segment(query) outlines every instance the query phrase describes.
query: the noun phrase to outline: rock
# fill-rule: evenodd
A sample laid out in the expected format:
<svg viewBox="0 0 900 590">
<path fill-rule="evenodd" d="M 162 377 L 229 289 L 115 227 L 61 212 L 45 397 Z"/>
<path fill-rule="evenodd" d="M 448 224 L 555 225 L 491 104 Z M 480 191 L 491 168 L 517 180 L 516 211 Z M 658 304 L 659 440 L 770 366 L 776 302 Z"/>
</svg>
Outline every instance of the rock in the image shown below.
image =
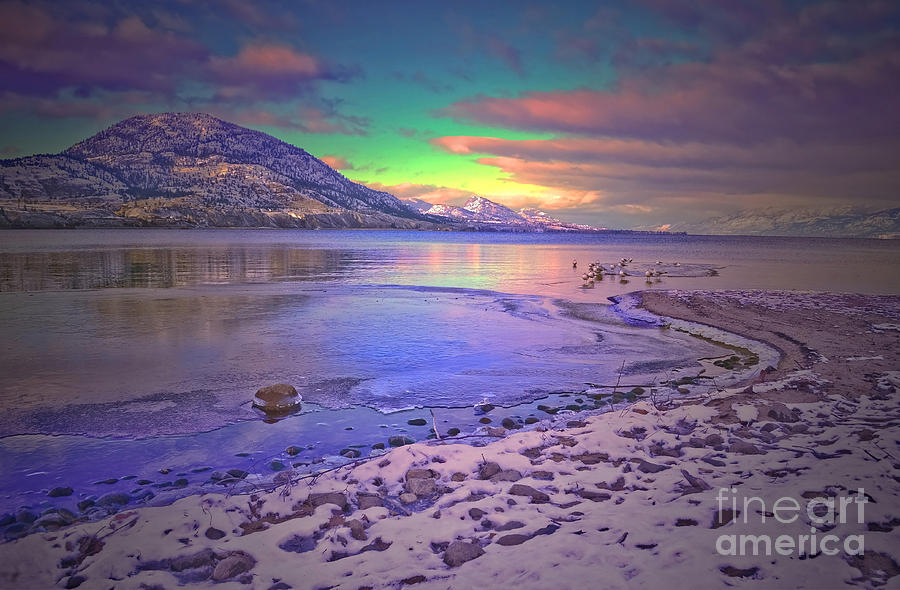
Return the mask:
<svg viewBox="0 0 900 590">
<path fill-rule="evenodd" d="M 28 523 L 18 522 L 7 527 L 4 531 L 4 538 L 10 540 L 16 539 L 24 536 L 28 533 L 29 525 Z"/>
<path fill-rule="evenodd" d="M 501 532 L 521 528 L 525 526 L 523 522 L 513 520 L 503 524 L 495 527 L 495 531 Z"/>
<path fill-rule="evenodd" d="M 412 468 L 408 470 L 405 476 L 406 480 L 415 479 L 423 479 L 428 478 L 435 479 L 439 477 L 439 473 L 431 469 Z"/>
<path fill-rule="evenodd" d="M 303 450 L 293 445 L 290 445 L 292 446 L 288 446 L 285 450 L 285 453 L 292 457 L 298 455 Z"/>
<path fill-rule="evenodd" d="M 361 452 L 359 450 L 351 448 L 346 448 L 340 451 L 340 455 L 346 458 L 353 459 L 361 457 Z"/>
<path fill-rule="evenodd" d="M 406 585 L 411 585 L 423 582 L 427 580 L 426 576 L 421 574 L 413 576 L 401 580 L 401 584 Z"/>
<path fill-rule="evenodd" d="M 506 417 L 501 421 L 501 425 L 508 430 L 519 429 L 523 426 L 510 417 Z"/>
<path fill-rule="evenodd" d="M 475 507 L 473 507 L 467 512 L 472 520 L 479 520 L 487 514 L 485 511 Z"/>
<path fill-rule="evenodd" d="M 172 571 L 179 572 L 189 569 L 193 569 L 205 567 L 214 565 L 215 555 L 212 549 L 205 548 L 197 552 L 191 554 L 176 557 L 169 560 L 169 567 Z"/>
<path fill-rule="evenodd" d="M 531 473 L 531 476 L 533 479 L 547 481 L 553 480 L 555 476 L 553 472 L 542 470 L 538 470 Z"/>
<path fill-rule="evenodd" d="M 239 479 L 243 479 L 248 476 L 248 472 L 243 470 L 237 469 L 230 469 L 226 472 L 229 477 Z"/>
<path fill-rule="evenodd" d="M 96 502 L 97 504 L 108 508 L 126 505 L 131 501 L 131 497 L 128 494 L 120 492 L 110 492 L 100 497 Z"/>
<path fill-rule="evenodd" d="M 484 424 L 488 424 L 492 423 L 492 422 L 491 418 L 485 416 L 479 419 L 479 423 Z"/>
<path fill-rule="evenodd" d="M 484 554 L 484 550 L 476 543 L 470 543 L 463 541 L 454 541 L 448 547 L 443 556 L 443 561 L 450 567 L 457 567 Z"/>
<path fill-rule="evenodd" d="M 234 552 L 217 564 L 213 572 L 212 577 L 213 581 L 223 581 L 232 578 L 249 571 L 256 565 L 256 561 L 253 557 L 246 553 L 240 552 Z"/>
<path fill-rule="evenodd" d="M 451 475 L 451 480 L 455 482 L 459 482 L 463 481 L 467 478 L 467 474 L 460 472 L 456 472 Z"/>
<path fill-rule="evenodd" d="M 505 481 L 513 482 L 517 481 L 523 477 L 519 471 L 509 469 L 511 470 L 503 470 L 490 477 L 490 481 L 494 483 Z"/>
<path fill-rule="evenodd" d="M 50 513 L 42 516 L 32 523 L 32 527 L 35 528 L 41 527 L 49 531 L 53 531 L 72 523 L 61 515 L 57 513 Z"/>
<path fill-rule="evenodd" d="M 83 512 L 89 508 L 93 507 L 95 504 L 95 499 L 89 498 L 78 502 L 77 505 L 78 510 Z"/>
<path fill-rule="evenodd" d="M 374 507 L 383 507 L 383 501 L 380 496 L 372 494 L 357 494 L 357 502 L 361 510 L 363 510 Z"/>
<path fill-rule="evenodd" d="M 301 405 L 302 398 L 293 386 L 281 383 L 265 387 L 257 391 L 253 401 L 253 406 L 259 408 L 268 415 L 283 415 L 299 409 Z"/>
<path fill-rule="evenodd" d="M 419 498 L 415 494 L 407 492 L 400 495 L 399 498 L 401 502 L 405 504 L 409 504 L 414 502 Z"/>
<path fill-rule="evenodd" d="M 367 540 L 367 536 L 365 532 L 365 527 L 362 521 L 356 519 L 352 519 L 345 523 L 349 528 L 351 532 L 351 538 L 362 541 Z"/>
<path fill-rule="evenodd" d="M 765 454 L 764 452 L 754 445 L 742 440 L 738 439 L 731 443 L 728 449 L 729 452 L 747 455 Z"/>
<path fill-rule="evenodd" d="M 715 446 L 720 445 L 724 443 L 724 439 L 721 435 L 717 434 L 710 434 L 705 438 L 705 442 L 707 446 Z"/>
<path fill-rule="evenodd" d="M 643 460 L 642 459 L 637 468 L 640 471 L 648 474 L 653 473 L 657 473 L 668 469 L 671 467 L 664 465 L 656 464 Z"/>
<path fill-rule="evenodd" d="M 222 538 L 226 536 L 225 532 L 219 529 L 213 527 L 209 527 L 204 533 L 206 538 L 213 540 L 217 540 Z"/>
<path fill-rule="evenodd" d="M 527 417 L 525 420 L 525 424 L 533 424 L 538 422 L 539 421 L 538 418 L 531 416 L 533 417 Z"/>
<path fill-rule="evenodd" d="M 61 497 L 68 496 L 72 495 L 73 491 L 72 487 L 55 487 L 49 491 L 47 495 L 50 497 Z"/>
<path fill-rule="evenodd" d="M 346 508 L 348 504 L 346 496 L 340 492 L 325 492 L 321 493 L 314 493 L 310 494 L 305 503 L 315 508 L 327 504 L 333 504 L 342 509 Z"/>
<path fill-rule="evenodd" d="M 535 488 L 522 484 L 517 483 L 512 486 L 509 491 L 511 495 L 531 497 L 531 503 L 537 504 L 544 503 L 548 503 L 550 500 L 548 495 L 535 489 Z"/>
<path fill-rule="evenodd" d="M 407 436 L 399 435 L 395 435 L 388 438 L 388 444 L 392 447 L 397 447 L 414 444 L 414 440 Z"/>
<path fill-rule="evenodd" d="M 436 483 L 434 479 L 430 478 L 415 478 L 413 479 L 408 479 L 405 484 L 405 490 L 410 493 L 420 497 L 432 495 L 436 488 Z"/>
<path fill-rule="evenodd" d="M 65 589 L 72 589 L 77 588 L 87 580 L 86 576 L 78 575 L 73 576 L 69 577 L 65 585 Z"/>
<path fill-rule="evenodd" d="M 776 421 L 786 423 L 794 423 L 799 421 L 798 416 L 784 404 L 776 402 L 769 406 L 765 414 L 769 418 Z"/>
<path fill-rule="evenodd" d="M 427 420 L 423 418 L 416 418 L 414 419 L 407 420 L 409 425 L 418 426 L 423 426 L 427 424 Z"/>
<path fill-rule="evenodd" d="M 16 522 L 29 524 L 37 520 L 38 516 L 32 512 L 26 509 L 22 509 L 17 512 L 15 518 Z"/>
<path fill-rule="evenodd" d="M 460 434 L 460 429 L 455 427 L 451 428 L 447 430 L 447 435 L 452 437 Z"/>
<path fill-rule="evenodd" d="M 529 535 L 521 534 L 510 534 L 499 538 L 496 543 L 502 546 L 509 546 L 518 545 L 523 543 L 531 538 Z"/>
<path fill-rule="evenodd" d="M 480 465 L 479 470 L 479 479 L 484 480 L 489 479 L 501 471 L 501 468 L 498 463 L 494 462 L 487 462 Z"/>
</svg>

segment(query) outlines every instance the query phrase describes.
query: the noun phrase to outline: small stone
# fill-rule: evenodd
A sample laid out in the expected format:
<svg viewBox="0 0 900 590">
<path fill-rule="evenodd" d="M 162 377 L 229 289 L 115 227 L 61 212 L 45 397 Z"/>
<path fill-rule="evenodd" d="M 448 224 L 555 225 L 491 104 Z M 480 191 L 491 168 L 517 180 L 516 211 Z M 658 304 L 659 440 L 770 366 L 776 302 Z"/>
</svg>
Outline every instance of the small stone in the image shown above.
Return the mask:
<svg viewBox="0 0 900 590">
<path fill-rule="evenodd" d="M 491 476 L 490 481 L 494 483 L 500 482 L 504 481 L 513 482 L 517 481 L 522 478 L 522 474 L 519 471 L 510 469 L 511 470 L 503 470 Z"/>
<path fill-rule="evenodd" d="M 88 579 L 84 576 L 80 575 L 76 575 L 68 578 L 68 579 L 65 585 L 65 588 L 70 590 L 71 589 L 77 588 Z"/>
<path fill-rule="evenodd" d="M 388 444 L 392 447 L 397 447 L 414 444 L 414 440 L 407 436 L 399 435 L 395 435 L 388 438 Z"/>
<path fill-rule="evenodd" d="M 719 434 L 709 434 L 705 439 L 706 446 L 715 446 L 720 445 L 724 443 L 724 438 Z"/>
<path fill-rule="evenodd" d="M 172 571 L 179 572 L 189 569 L 201 568 L 213 565 L 216 556 L 211 548 L 206 548 L 191 554 L 176 557 L 169 560 L 169 566 Z"/>
<path fill-rule="evenodd" d="M 657 473 L 668 469 L 671 467 L 664 465 L 656 464 L 643 460 L 642 459 L 637 468 L 640 471 L 644 473 Z"/>
<path fill-rule="evenodd" d="M 450 567 L 457 567 L 484 554 L 484 550 L 476 543 L 470 543 L 462 541 L 454 541 L 448 547 L 444 554 L 443 559 L 446 564 Z"/>
<path fill-rule="evenodd" d="M 78 502 L 77 505 L 78 510 L 83 512 L 89 508 L 95 505 L 95 500 L 89 498 Z"/>
<path fill-rule="evenodd" d="M 248 476 L 248 472 L 243 470 L 237 469 L 230 469 L 226 472 L 229 477 L 239 479 L 243 479 Z"/>
<path fill-rule="evenodd" d="M 351 532 L 351 537 L 354 539 L 364 541 L 368 538 L 365 532 L 365 527 L 362 521 L 357 519 L 353 519 L 345 522 L 349 528 Z"/>
<path fill-rule="evenodd" d="M 510 534 L 499 538 L 497 544 L 504 546 L 511 546 L 518 545 L 523 543 L 531 538 L 529 535 L 521 534 Z"/>
<path fill-rule="evenodd" d="M 293 445 L 290 445 L 292 446 L 288 446 L 285 450 L 285 453 L 292 457 L 298 455 L 303 450 Z"/>
<path fill-rule="evenodd" d="M 401 502 L 405 504 L 409 504 L 415 502 L 418 498 L 416 494 L 407 492 L 400 495 L 399 498 Z"/>
<path fill-rule="evenodd" d="M 550 499 L 548 495 L 535 489 L 534 487 L 516 483 L 511 487 L 509 492 L 511 495 L 522 496 L 526 496 L 531 498 L 531 503 L 537 504 L 542 503 L 548 503 Z"/>
<path fill-rule="evenodd" d="M 359 450 L 351 448 L 345 448 L 340 451 L 340 455 L 346 458 L 353 459 L 361 457 L 361 452 Z"/>
<path fill-rule="evenodd" d="M 506 417 L 501 421 L 501 425 L 508 430 L 519 429 L 522 427 L 520 424 L 510 417 Z"/>
<path fill-rule="evenodd" d="M 305 502 L 315 508 L 327 504 L 333 504 L 342 509 L 346 508 L 348 504 L 347 497 L 342 493 L 336 492 L 311 493 Z"/>
<path fill-rule="evenodd" d="M 480 465 L 479 470 L 479 479 L 484 480 L 489 479 L 498 473 L 502 470 L 499 464 L 495 462 L 487 462 Z"/>
<path fill-rule="evenodd" d="M 531 477 L 537 480 L 541 480 L 548 481 L 553 480 L 555 476 L 553 472 L 543 470 L 539 470 L 531 473 Z"/>
<path fill-rule="evenodd" d="M 256 560 L 248 554 L 241 552 L 234 552 L 217 564 L 213 572 L 212 577 L 213 581 L 223 581 L 232 578 L 249 571 L 256 565 Z"/>
<path fill-rule="evenodd" d="M 47 495 L 50 497 L 61 497 L 68 496 L 72 495 L 73 491 L 72 487 L 55 487 L 49 491 Z"/>
<path fill-rule="evenodd" d="M 423 479 L 428 478 L 435 479 L 439 477 L 439 473 L 431 469 L 425 469 L 413 468 L 408 470 L 405 476 L 406 480 L 415 479 Z"/>
<path fill-rule="evenodd" d="M 111 492 L 100 497 L 96 502 L 98 505 L 106 507 L 116 507 L 128 504 L 131 500 L 131 498 L 128 494 L 120 492 Z"/>
<path fill-rule="evenodd" d="M 521 528 L 525 526 L 523 522 L 513 520 L 495 527 L 495 531 L 501 532 Z"/>
<path fill-rule="evenodd" d="M 381 497 L 377 495 L 371 494 L 357 494 L 357 502 L 361 510 L 363 510 L 374 507 L 383 507 L 383 501 Z"/>
<path fill-rule="evenodd" d="M 451 480 L 455 482 L 459 482 L 463 481 L 468 478 L 467 474 L 460 472 L 456 472 L 451 475 Z"/>
<path fill-rule="evenodd" d="M 412 576 L 408 578 L 401 580 L 401 583 L 405 585 L 411 585 L 423 582 L 427 580 L 426 576 L 420 574 L 418 575 Z"/>
<path fill-rule="evenodd" d="M 473 507 L 467 512 L 472 520 L 479 520 L 488 513 L 478 508 Z"/>
<path fill-rule="evenodd" d="M 795 423 L 799 421 L 798 416 L 784 404 L 776 402 L 769 406 L 765 414 L 769 419 L 784 423 Z"/>
<path fill-rule="evenodd" d="M 407 420 L 409 425 L 418 426 L 423 426 L 427 424 L 427 420 L 423 418 L 416 418 L 414 419 Z"/>
<path fill-rule="evenodd" d="M 525 424 L 533 424 L 539 422 L 538 418 L 531 416 L 524 419 Z"/>
<path fill-rule="evenodd" d="M 479 419 L 480 424 L 481 423 L 484 424 L 488 424 L 492 423 L 492 422 L 491 418 L 485 416 Z"/>
<path fill-rule="evenodd" d="M 506 435 L 507 431 L 505 428 L 499 427 L 489 427 L 486 432 L 488 436 L 498 437 L 502 437 Z"/>
<path fill-rule="evenodd" d="M 759 448 L 752 444 L 738 439 L 731 443 L 729 447 L 729 452 L 747 455 L 765 454 Z"/>
<path fill-rule="evenodd" d="M 453 428 L 448 429 L 447 434 L 449 436 L 455 436 L 460 434 L 460 429 L 455 427 L 451 427 Z"/>
<path fill-rule="evenodd" d="M 381 450 L 385 449 L 385 444 L 380 442 L 372 445 L 372 449 Z"/>
<path fill-rule="evenodd" d="M 405 484 L 405 490 L 409 493 L 420 497 L 432 495 L 436 488 L 436 483 L 434 479 L 428 478 L 415 478 L 413 479 L 408 479 Z"/>
<path fill-rule="evenodd" d="M 262 388 L 257 391 L 253 400 L 253 406 L 260 409 L 268 415 L 281 415 L 289 413 L 300 408 L 302 398 L 293 386 L 281 383 Z"/>
<path fill-rule="evenodd" d="M 226 536 L 225 532 L 219 529 L 213 527 L 209 527 L 204 533 L 207 538 L 213 540 L 217 540 L 222 538 Z"/>
</svg>

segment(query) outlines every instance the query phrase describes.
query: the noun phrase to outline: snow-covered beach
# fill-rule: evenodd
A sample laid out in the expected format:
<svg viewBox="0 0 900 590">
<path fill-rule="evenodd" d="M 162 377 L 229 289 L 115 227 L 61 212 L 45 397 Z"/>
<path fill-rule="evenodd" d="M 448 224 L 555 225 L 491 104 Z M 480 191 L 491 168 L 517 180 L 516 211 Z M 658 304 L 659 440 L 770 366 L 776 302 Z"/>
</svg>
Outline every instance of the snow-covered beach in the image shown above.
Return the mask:
<svg viewBox="0 0 900 590">
<path fill-rule="evenodd" d="M 561 412 L 529 431 L 492 432 L 494 440 L 474 438 L 420 442 L 313 477 L 282 473 L 278 488 L 249 495 L 206 494 L 187 497 L 167 506 L 126 510 L 104 520 L 56 528 L 51 514 L 44 531 L 0 546 L 0 587 L 167 588 L 188 584 L 265 588 L 500 588 L 665 587 L 678 578 L 698 588 L 730 586 L 768 588 L 896 587 L 900 583 L 898 449 L 900 421 L 896 390 L 900 385 L 900 302 L 897 297 L 735 291 L 731 292 L 659 292 L 642 294 L 643 308 L 664 318 L 701 323 L 767 343 L 780 351 L 780 363 L 749 382 L 730 389 L 696 388 L 687 396 L 655 396 L 594 417 Z"/>
</svg>

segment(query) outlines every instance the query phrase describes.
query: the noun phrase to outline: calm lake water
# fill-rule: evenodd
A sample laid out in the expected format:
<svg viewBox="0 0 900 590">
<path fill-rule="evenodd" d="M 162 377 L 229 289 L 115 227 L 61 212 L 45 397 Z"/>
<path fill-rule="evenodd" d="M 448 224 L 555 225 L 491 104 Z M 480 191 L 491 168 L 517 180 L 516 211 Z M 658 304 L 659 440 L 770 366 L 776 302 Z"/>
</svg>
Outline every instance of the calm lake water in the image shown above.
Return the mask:
<svg viewBox="0 0 900 590">
<path fill-rule="evenodd" d="M 109 490 L 93 481 L 130 475 L 159 480 L 158 470 L 240 467 L 257 472 L 292 443 L 303 448 L 302 461 L 335 456 L 341 448 L 355 444 L 367 450 L 391 433 L 423 438 L 430 428 L 430 409 L 438 409 L 439 428 L 477 426 L 471 405 L 485 398 L 506 407 L 496 417 L 540 415 L 535 405 L 548 396 L 579 392 L 589 383 L 613 383 L 621 371 L 625 381 L 652 383 L 671 373 L 696 368 L 698 358 L 722 354 L 722 349 L 683 334 L 626 324 L 607 307 L 608 297 L 639 289 L 796 289 L 900 294 L 900 241 L 601 234 L 492 234 L 396 231 L 190 230 L 0 231 L 0 469 L 13 476 L 0 485 L 0 508 L 45 501 L 45 488 L 73 484 L 79 497 Z M 285 381 L 296 385 L 306 400 L 303 412 L 276 424 L 264 424 L 247 402 L 259 386 Z M 610 277 L 584 289 L 581 276 L 590 261 L 634 260 L 627 269 L 640 276 Z M 647 284 L 643 270 L 659 269 L 667 274 Z M 409 417 L 427 417 L 429 427 L 408 427 Z"/>
</svg>

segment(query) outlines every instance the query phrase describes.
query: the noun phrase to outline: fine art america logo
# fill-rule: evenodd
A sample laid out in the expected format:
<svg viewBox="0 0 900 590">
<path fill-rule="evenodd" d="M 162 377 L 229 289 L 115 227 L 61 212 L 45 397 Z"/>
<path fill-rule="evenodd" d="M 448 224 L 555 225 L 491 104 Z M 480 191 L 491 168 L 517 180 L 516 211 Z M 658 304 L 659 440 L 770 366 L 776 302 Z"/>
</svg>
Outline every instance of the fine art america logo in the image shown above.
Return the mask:
<svg viewBox="0 0 900 590">
<path fill-rule="evenodd" d="M 721 534 L 716 541 L 716 551 L 721 555 L 783 555 L 814 556 L 819 554 L 836 555 L 842 551 L 849 555 L 862 555 L 864 551 L 864 535 L 860 534 L 841 536 L 829 533 L 836 525 L 849 523 L 864 523 L 864 507 L 868 500 L 862 487 L 854 495 L 827 497 L 817 497 L 801 501 L 789 496 L 779 498 L 769 505 L 763 498 L 755 496 L 738 498 L 737 488 L 719 488 L 717 496 L 719 521 L 724 523 L 733 519 L 733 523 L 753 526 L 766 524 L 767 520 L 786 525 L 808 521 L 810 525 L 809 534 Z"/>
</svg>

